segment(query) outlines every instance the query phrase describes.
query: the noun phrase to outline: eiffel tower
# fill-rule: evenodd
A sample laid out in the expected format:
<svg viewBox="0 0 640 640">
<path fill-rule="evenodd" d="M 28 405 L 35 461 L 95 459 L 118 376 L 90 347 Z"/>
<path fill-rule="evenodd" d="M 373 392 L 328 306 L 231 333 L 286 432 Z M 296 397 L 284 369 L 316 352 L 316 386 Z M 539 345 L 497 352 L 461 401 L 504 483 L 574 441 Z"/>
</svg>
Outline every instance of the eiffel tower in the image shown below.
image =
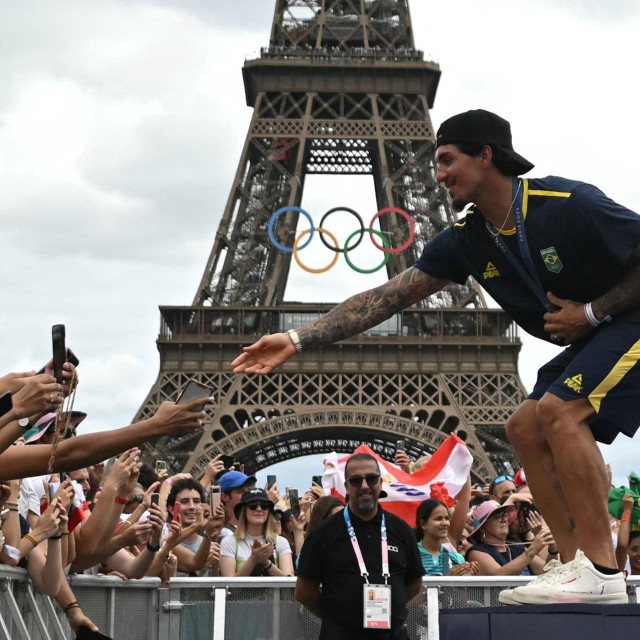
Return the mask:
<svg viewBox="0 0 640 640">
<path fill-rule="evenodd" d="M 161 307 L 161 326 L 157 343 L 161 360 L 159 377 L 136 415 L 136 421 L 151 416 L 164 400 L 173 400 L 191 376 L 215 388 L 215 404 L 209 408 L 204 432 L 190 436 L 163 438 L 147 445 L 145 456 L 166 459 L 173 470 L 201 475 L 210 459 L 219 453 L 234 455 L 251 473 L 277 462 L 313 453 L 352 450 L 364 442 L 385 459 L 393 459 L 397 439 L 405 439 L 412 458 L 434 451 L 454 429 L 464 429 L 474 462 L 472 475 L 477 482 L 512 469 L 518 463 L 505 435 L 504 424 L 526 394 L 517 373 L 517 358 L 521 345 L 515 324 L 500 310 L 488 309 L 476 284 L 451 285 L 422 303 L 395 316 L 370 331 L 317 352 L 303 352 L 270 376 L 232 376 L 229 362 L 261 335 L 295 328 L 329 311 L 329 305 L 287 303 L 284 298 L 292 255 L 277 249 L 268 238 L 268 221 L 278 208 L 301 205 L 306 175 L 372 175 L 378 208 L 400 207 L 415 220 L 416 238 L 408 249 L 391 255 L 385 269 L 391 278 L 416 262 L 425 243 L 456 220 L 447 194 L 435 179 L 434 132 L 430 117 L 441 71 L 415 47 L 408 0 L 276 0 L 270 42 L 256 59 L 247 60 L 242 69 L 247 103 L 254 110 L 230 194 L 193 305 L 186 307 Z M 406 219 L 393 212 L 380 217 L 381 230 L 394 248 L 400 246 L 410 234 Z M 279 243 L 293 246 L 299 214 L 291 209 L 274 224 Z"/>
</svg>

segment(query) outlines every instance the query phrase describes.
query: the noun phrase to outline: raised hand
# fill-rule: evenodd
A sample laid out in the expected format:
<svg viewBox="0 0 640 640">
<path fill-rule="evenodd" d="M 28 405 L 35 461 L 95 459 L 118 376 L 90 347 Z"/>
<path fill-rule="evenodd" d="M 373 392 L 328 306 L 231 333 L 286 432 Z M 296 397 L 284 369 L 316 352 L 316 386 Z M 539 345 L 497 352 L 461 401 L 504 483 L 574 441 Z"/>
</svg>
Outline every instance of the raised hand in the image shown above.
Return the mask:
<svg viewBox="0 0 640 640">
<path fill-rule="evenodd" d="M 189 433 L 202 429 L 202 421 L 207 416 L 201 409 L 203 405 L 212 404 L 211 398 L 197 398 L 191 402 L 182 404 L 177 404 L 174 402 L 166 401 L 162 403 L 152 420 L 160 424 L 162 428 L 162 432 L 166 434 L 176 434 Z"/>
<path fill-rule="evenodd" d="M 234 360 L 231 365 L 235 374 L 243 373 L 252 374 L 267 374 L 290 359 L 297 352 L 290 337 L 287 333 L 278 333 L 271 335 L 265 336 L 252 345 L 243 348 L 243 353 Z"/>
<path fill-rule="evenodd" d="M 12 395 L 13 410 L 17 418 L 29 417 L 36 414 L 55 411 L 63 403 L 63 386 L 57 383 L 54 377 L 46 373 L 28 377 L 21 389 Z"/>
<path fill-rule="evenodd" d="M 411 473 L 410 466 L 411 461 L 409 457 L 405 451 L 397 450 L 395 455 L 395 459 L 394 461 L 395 465 L 407 473 Z"/>
<path fill-rule="evenodd" d="M 139 458 L 140 450 L 135 447 L 124 452 L 112 466 L 109 475 L 105 481 L 105 488 L 112 487 L 117 491 L 118 495 L 129 496 L 135 486 L 142 464 Z"/>
</svg>

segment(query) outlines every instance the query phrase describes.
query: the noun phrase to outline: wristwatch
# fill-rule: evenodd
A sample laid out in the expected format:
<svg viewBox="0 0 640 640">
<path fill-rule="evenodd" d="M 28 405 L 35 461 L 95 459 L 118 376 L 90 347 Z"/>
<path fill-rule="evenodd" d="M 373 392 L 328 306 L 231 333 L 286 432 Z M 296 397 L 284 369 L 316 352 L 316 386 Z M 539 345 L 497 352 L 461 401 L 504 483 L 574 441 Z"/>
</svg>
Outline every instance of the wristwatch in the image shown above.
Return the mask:
<svg viewBox="0 0 640 640">
<path fill-rule="evenodd" d="M 26 431 L 31 425 L 30 420 L 28 417 L 23 417 L 25 418 L 20 418 L 18 421 L 18 425 Z"/>
</svg>

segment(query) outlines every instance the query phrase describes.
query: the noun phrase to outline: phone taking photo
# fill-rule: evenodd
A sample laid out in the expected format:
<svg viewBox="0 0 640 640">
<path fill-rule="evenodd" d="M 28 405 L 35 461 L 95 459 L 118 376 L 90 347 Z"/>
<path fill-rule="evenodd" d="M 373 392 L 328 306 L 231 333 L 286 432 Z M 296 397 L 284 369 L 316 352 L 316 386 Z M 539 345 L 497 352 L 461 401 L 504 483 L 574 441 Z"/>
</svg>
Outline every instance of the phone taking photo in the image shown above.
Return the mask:
<svg viewBox="0 0 640 640">
<path fill-rule="evenodd" d="M 209 498 L 212 516 L 215 515 L 216 511 L 218 507 L 221 503 L 221 487 L 217 485 L 210 486 Z"/>
<path fill-rule="evenodd" d="M 186 384 L 182 390 L 176 401 L 176 404 L 187 404 L 194 400 L 202 398 L 203 401 L 210 397 L 214 392 L 213 388 L 203 384 L 194 379 L 190 379 Z M 204 409 L 204 401 L 202 407 Z"/>
<path fill-rule="evenodd" d="M 404 439 L 401 439 L 396 441 L 396 452 L 400 451 L 405 452 L 406 452 L 406 443 Z"/>
<path fill-rule="evenodd" d="M 157 492 L 155 492 L 151 494 L 151 504 L 153 505 L 157 505 L 159 504 L 159 500 L 160 494 Z"/>
<path fill-rule="evenodd" d="M 59 384 L 62 384 L 63 380 L 62 372 L 64 363 L 67 361 L 67 353 L 65 343 L 65 325 L 61 324 L 53 325 L 52 330 L 53 363 L 53 374 Z"/>
<path fill-rule="evenodd" d="M 277 480 L 276 475 L 267 475 L 267 488 L 270 489 L 276 484 Z"/>
<path fill-rule="evenodd" d="M 290 504 L 291 511 L 294 517 L 297 518 L 300 516 L 300 504 L 299 497 L 297 489 L 290 488 L 288 491 L 288 495 Z"/>
<path fill-rule="evenodd" d="M 172 522 L 180 522 L 181 503 L 177 502 L 175 503 L 174 504 L 173 509 Z"/>
</svg>

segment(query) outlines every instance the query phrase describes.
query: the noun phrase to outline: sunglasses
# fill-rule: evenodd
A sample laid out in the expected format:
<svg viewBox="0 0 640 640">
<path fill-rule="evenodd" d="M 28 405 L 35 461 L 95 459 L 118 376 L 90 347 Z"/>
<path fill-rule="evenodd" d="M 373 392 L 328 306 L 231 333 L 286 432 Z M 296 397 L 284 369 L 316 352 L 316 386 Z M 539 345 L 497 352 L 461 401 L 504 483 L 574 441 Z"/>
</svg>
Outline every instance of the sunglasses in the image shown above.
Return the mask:
<svg viewBox="0 0 640 640">
<path fill-rule="evenodd" d="M 514 478 L 512 476 L 508 475 L 503 475 L 496 478 L 493 483 L 494 485 L 495 486 L 503 482 L 507 481 L 514 482 Z"/>
<path fill-rule="evenodd" d="M 509 519 L 509 515 L 507 511 L 505 511 L 507 510 L 496 513 L 494 512 L 490 517 L 499 522 L 506 521 Z"/>
<path fill-rule="evenodd" d="M 369 487 L 373 487 L 377 485 L 380 480 L 381 476 L 378 474 L 369 474 L 365 476 L 353 476 L 347 479 L 347 481 L 352 487 L 357 488 L 361 486 L 363 481 L 365 481 Z"/>
<path fill-rule="evenodd" d="M 268 511 L 270 506 L 269 503 L 260 501 L 255 501 L 248 504 L 247 508 L 253 511 L 254 511 L 259 508 L 263 510 L 264 511 Z"/>
</svg>

